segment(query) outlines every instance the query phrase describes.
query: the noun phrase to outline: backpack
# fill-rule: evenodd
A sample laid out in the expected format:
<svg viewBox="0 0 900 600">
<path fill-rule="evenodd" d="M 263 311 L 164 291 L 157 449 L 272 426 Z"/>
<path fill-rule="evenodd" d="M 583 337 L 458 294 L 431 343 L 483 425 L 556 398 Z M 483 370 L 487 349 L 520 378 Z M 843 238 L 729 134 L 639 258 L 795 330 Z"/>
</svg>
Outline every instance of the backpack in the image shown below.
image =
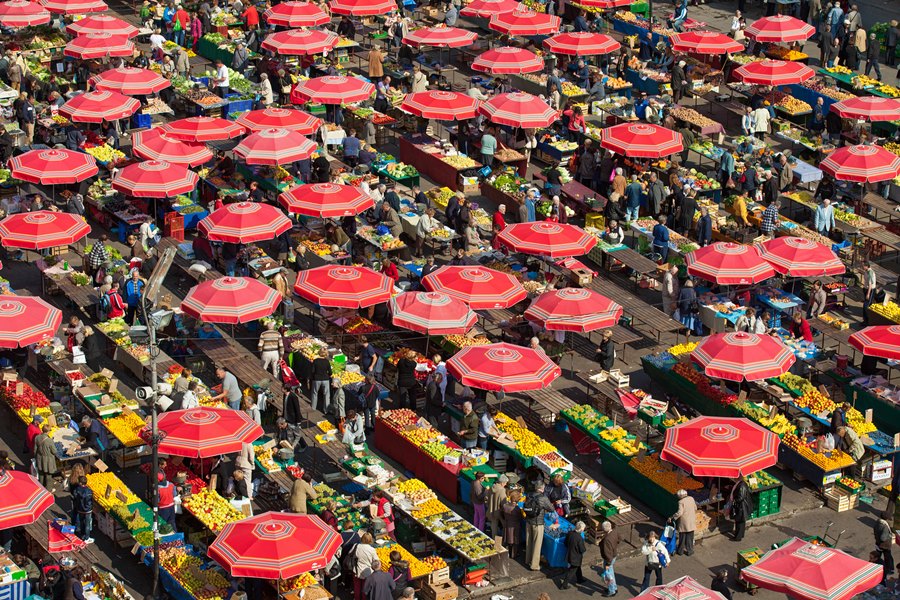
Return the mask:
<svg viewBox="0 0 900 600">
<path fill-rule="evenodd" d="M 111 306 L 109 295 L 108 293 L 103 293 L 100 297 L 99 305 L 100 309 L 103 314 L 107 314 L 110 312 Z"/>
<path fill-rule="evenodd" d="M 355 577 L 355 575 L 358 564 L 358 558 L 356 555 L 356 551 L 359 543 L 355 543 L 349 550 L 346 557 L 344 557 L 342 567 L 345 572 L 353 573 Z"/>
<path fill-rule="evenodd" d="M 522 509 L 526 520 L 529 520 L 537 516 L 540 508 L 536 496 L 530 495 L 524 504 Z"/>
</svg>

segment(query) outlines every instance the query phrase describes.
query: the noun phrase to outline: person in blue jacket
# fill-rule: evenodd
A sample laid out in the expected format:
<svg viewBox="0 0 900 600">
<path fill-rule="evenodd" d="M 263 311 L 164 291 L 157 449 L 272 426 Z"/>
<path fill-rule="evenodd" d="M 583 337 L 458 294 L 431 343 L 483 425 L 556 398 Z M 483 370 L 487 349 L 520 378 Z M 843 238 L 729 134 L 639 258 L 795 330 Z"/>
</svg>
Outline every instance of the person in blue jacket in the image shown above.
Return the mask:
<svg viewBox="0 0 900 600">
<path fill-rule="evenodd" d="M 137 269 L 132 269 L 131 274 L 131 278 L 126 282 L 124 287 L 125 293 L 125 299 L 127 306 L 125 318 L 127 323 L 133 324 L 136 316 L 140 319 L 139 314 L 139 309 L 141 301 L 142 293 L 145 283 Z"/>
<path fill-rule="evenodd" d="M 701 215 L 698 221 L 697 230 L 698 242 L 701 247 L 704 247 L 708 245 L 712 242 L 712 221 L 707 208 L 703 206 L 700 210 Z"/>
<path fill-rule="evenodd" d="M 663 262 L 667 261 L 669 249 L 669 231 L 666 225 L 667 218 L 666 215 L 659 215 L 657 224 L 653 227 L 652 234 L 653 237 L 652 242 L 653 252 L 660 255 Z"/>
</svg>

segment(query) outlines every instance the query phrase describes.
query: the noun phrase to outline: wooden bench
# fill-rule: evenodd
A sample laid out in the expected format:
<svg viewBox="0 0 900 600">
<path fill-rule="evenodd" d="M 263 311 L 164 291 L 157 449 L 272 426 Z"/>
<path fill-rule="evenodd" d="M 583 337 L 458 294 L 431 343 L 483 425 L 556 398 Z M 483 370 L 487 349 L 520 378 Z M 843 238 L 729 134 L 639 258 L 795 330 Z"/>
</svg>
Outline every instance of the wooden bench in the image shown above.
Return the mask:
<svg viewBox="0 0 900 600">
<path fill-rule="evenodd" d="M 809 320 L 810 325 L 822 335 L 822 346 L 823 350 L 833 347 L 840 350 L 841 345 L 852 349 L 849 343 L 849 338 L 854 333 L 854 329 L 839 330 L 817 317 Z M 833 346 L 826 346 L 826 339 L 836 342 Z M 854 356 L 857 351 L 853 348 Z"/>
<path fill-rule="evenodd" d="M 895 201 L 889 200 L 878 194 L 868 192 L 863 198 L 863 203 L 870 207 L 873 212 L 872 216 L 877 218 L 877 214 L 880 212 L 888 214 L 889 222 L 893 216 L 900 216 L 897 212 L 898 205 Z"/>
<path fill-rule="evenodd" d="M 645 301 L 607 280 L 596 277 L 588 287 L 615 301 L 623 307 L 625 314 L 631 316 L 636 322 L 640 322 L 651 330 L 656 336 L 658 342 L 661 337 L 662 333 L 671 333 L 680 332 L 685 329 L 683 324 L 673 319 L 660 310 L 650 305 Z"/>
<path fill-rule="evenodd" d="M 622 249 L 604 253 L 608 258 L 620 262 L 633 271 L 642 276 L 646 276 L 655 273 L 660 265 L 630 248 Z M 609 261 L 607 261 L 607 270 L 609 270 Z"/>
</svg>

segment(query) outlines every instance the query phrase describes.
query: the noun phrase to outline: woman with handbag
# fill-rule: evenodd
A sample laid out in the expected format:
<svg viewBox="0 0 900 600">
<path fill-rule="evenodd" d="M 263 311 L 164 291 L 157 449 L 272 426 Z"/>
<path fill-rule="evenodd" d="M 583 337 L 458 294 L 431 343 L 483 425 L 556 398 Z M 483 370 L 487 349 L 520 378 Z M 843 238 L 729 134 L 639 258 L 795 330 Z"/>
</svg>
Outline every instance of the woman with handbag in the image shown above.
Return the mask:
<svg viewBox="0 0 900 600">
<path fill-rule="evenodd" d="M 670 556 L 664 544 L 659 540 L 655 531 L 652 531 L 648 533 L 645 543 L 642 545 L 641 552 L 645 558 L 644 575 L 641 590 L 642 592 L 649 588 L 651 575 L 655 573 L 656 580 L 655 585 L 659 586 L 663 585 L 663 578 L 662 569 L 668 566 L 670 560 Z"/>
</svg>

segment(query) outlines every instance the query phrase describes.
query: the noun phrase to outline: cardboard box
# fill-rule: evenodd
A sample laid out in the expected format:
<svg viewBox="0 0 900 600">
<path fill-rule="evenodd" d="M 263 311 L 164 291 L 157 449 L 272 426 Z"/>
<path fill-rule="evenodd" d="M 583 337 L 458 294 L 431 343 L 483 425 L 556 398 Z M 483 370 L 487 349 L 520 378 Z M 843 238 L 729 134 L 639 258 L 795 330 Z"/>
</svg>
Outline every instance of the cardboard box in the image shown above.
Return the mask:
<svg viewBox="0 0 900 600">
<path fill-rule="evenodd" d="M 438 583 L 430 583 L 424 584 L 421 590 L 421 596 L 428 600 L 455 600 L 458 596 L 458 589 L 456 585 L 449 581 Z"/>
</svg>

